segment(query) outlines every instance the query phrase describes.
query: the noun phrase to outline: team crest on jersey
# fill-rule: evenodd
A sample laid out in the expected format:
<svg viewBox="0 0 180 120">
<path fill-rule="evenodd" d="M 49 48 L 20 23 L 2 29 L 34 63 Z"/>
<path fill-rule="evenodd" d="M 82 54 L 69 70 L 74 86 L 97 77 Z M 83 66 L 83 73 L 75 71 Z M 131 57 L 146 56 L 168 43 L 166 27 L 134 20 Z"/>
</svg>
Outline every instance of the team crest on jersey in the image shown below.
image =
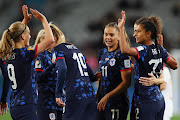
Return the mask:
<svg viewBox="0 0 180 120">
<path fill-rule="evenodd" d="M 50 113 L 49 116 L 50 120 L 55 120 L 56 118 L 55 113 Z"/>
<path fill-rule="evenodd" d="M 114 66 L 116 61 L 117 60 L 113 58 L 109 60 L 111 61 L 109 62 L 110 66 Z"/>
<path fill-rule="evenodd" d="M 35 63 L 35 68 L 41 68 L 41 61 L 39 60 L 38 59 Z"/>
</svg>

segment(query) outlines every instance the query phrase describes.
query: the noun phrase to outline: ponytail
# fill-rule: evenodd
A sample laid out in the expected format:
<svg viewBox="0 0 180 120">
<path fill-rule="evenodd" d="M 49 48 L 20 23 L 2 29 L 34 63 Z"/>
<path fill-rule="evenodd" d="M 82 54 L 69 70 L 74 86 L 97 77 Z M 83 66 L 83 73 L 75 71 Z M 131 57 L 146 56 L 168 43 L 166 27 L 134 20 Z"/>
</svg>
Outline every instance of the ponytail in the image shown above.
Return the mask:
<svg viewBox="0 0 180 120">
<path fill-rule="evenodd" d="M 2 36 L 0 43 L 0 58 L 2 58 L 2 60 L 6 60 L 10 59 L 12 54 L 12 50 L 14 49 L 15 45 L 14 41 L 11 39 L 11 35 L 9 31 L 9 29 L 5 30 Z"/>
</svg>

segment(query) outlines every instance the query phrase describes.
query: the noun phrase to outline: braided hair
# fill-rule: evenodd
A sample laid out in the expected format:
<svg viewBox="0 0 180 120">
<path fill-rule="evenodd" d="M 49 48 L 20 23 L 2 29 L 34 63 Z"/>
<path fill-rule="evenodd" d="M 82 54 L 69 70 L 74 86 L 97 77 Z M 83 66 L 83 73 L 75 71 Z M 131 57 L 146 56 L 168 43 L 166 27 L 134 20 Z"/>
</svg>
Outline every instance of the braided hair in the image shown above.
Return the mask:
<svg viewBox="0 0 180 120">
<path fill-rule="evenodd" d="M 158 41 L 157 43 L 158 32 L 157 28 L 155 24 L 149 20 L 145 20 L 147 21 L 143 21 L 138 24 L 144 25 L 143 26 L 146 30 L 146 32 L 149 31 L 151 32 L 151 39 L 154 39 L 155 41 L 155 46 L 159 57 Z"/>
</svg>

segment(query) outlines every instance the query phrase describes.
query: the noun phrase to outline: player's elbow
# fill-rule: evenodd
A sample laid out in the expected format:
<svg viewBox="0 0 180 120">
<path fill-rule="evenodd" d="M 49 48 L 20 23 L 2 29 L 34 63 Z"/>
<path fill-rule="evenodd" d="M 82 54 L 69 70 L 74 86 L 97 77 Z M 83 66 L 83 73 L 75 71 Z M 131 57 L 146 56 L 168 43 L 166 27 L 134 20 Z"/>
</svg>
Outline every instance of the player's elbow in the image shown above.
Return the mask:
<svg viewBox="0 0 180 120">
<path fill-rule="evenodd" d="M 178 68 L 178 64 L 177 64 L 173 66 L 172 69 L 175 70 Z"/>
</svg>

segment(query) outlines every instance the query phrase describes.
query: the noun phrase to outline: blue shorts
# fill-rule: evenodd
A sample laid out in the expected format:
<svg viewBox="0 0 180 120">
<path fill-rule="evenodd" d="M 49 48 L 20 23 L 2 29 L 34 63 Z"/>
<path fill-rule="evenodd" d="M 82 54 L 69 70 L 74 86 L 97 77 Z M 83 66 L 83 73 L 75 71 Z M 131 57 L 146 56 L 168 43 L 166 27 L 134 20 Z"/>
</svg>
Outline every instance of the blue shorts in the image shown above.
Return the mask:
<svg viewBox="0 0 180 120">
<path fill-rule="evenodd" d="M 28 105 L 16 106 L 10 108 L 10 113 L 13 120 L 37 120 L 37 116 L 36 111 L 37 113 L 36 105 L 34 104 L 26 104 Z"/>
<path fill-rule="evenodd" d="M 132 105 L 130 116 L 130 120 L 163 120 L 163 117 L 165 108 L 165 104 L 164 99 L 163 100 L 149 103 L 137 105 L 137 106 Z"/>
<path fill-rule="evenodd" d="M 45 109 L 41 108 L 41 109 L 38 108 L 37 110 L 38 120 L 56 120 L 57 118 L 57 114 L 56 110 L 50 109 Z"/>
<path fill-rule="evenodd" d="M 66 104 L 65 109 L 65 113 L 63 115 L 63 120 L 95 120 L 96 118 L 96 111 L 97 107 L 96 102 L 96 98 L 94 97 L 95 98 L 90 98 L 79 100 L 67 101 Z"/>
<path fill-rule="evenodd" d="M 107 109 L 107 108 L 103 111 L 98 111 L 97 109 L 97 115 L 96 113 L 97 117 L 96 115 L 96 120 L 126 120 L 127 118 L 128 113 L 129 109 L 130 108 L 121 109 L 123 108 L 115 108 Z"/>
</svg>

